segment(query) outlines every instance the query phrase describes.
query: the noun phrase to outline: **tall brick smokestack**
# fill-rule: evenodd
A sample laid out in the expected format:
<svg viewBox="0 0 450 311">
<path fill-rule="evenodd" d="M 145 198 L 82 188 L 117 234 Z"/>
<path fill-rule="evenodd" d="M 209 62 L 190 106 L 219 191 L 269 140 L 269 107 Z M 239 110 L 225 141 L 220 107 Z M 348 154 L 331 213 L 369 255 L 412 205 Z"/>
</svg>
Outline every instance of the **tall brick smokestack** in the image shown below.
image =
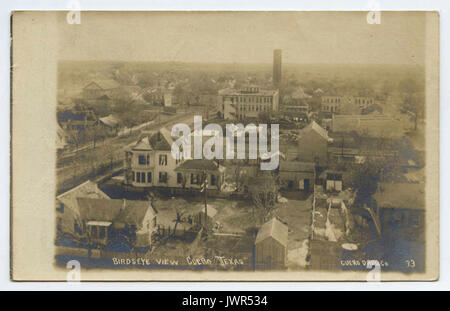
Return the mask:
<svg viewBox="0 0 450 311">
<path fill-rule="evenodd" d="M 280 86 L 281 80 L 281 76 L 282 56 L 282 50 L 280 49 L 275 49 L 273 55 L 273 84 L 275 88 L 279 88 Z"/>
</svg>

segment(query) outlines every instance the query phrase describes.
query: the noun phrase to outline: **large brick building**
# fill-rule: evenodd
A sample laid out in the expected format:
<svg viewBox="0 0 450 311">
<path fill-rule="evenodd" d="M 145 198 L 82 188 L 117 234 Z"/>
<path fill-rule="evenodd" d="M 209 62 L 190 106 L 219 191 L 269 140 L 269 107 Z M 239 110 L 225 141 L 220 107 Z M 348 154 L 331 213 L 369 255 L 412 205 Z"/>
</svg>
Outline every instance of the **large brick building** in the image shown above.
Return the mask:
<svg viewBox="0 0 450 311">
<path fill-rule="evenodd" d="M 234 119 L 241 120 L 251 118 L 257 118 L 262 112 L 270 115 L 274 112 L 278 111 L 279 98 L 279 94 L 278 90 L 263 90 L 255 85 L 247 85 L 243 90 L 227 89 L 221 90 L 218 97 L 220 114 L 223 119 L 236 120 Z"/>
</svg>

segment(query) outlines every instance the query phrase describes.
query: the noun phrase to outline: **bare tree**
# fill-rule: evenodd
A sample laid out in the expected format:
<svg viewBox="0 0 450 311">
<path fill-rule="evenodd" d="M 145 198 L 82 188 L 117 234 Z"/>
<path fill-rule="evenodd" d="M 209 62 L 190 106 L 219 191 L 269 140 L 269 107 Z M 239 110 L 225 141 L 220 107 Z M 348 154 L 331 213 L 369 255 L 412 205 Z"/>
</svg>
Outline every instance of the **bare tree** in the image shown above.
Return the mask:
<svg viewBox="0 0 450 311">
<path fill-rule="evenodd" d="M 267 172 L 260 175 L 254 179 L 252 179 L 249 189 L 252 200 L 256 209 L 256 213 L 255 217 L 259 219 L 260 224 L 268 220 L 270 217 L 277 201 L 278 197 L 279 185 L 279 181 L 277 176 L 272 172 Z"/>
<path fill-rule="evenodd" d="M 80 131 L 67 131 L 69 139 L 68 138 L 68 143 L 73 146 L 75 147 L 75 153 L 78 153 L 79 146 L 81 143 L 83 136 Z"/>
<path fill-rule="evenodd" d="M 380 212 L 375 200 L 372 199 L 372 195 L 375 194 L 378 188 L 378 183 L 390 180 L 395 179 L 399 173 L 399 165 L 395 158 L 381 158 L 377 159 L 367 159 L 363 165 L 356 166 L 351 170 L 352 174 L 351 178 L 353 187 L 356 191 L 355 208 L 361 208 L 364 210 L 368 211 L 377 231 L 378 235 L 381 235 Z"/>
</svg>

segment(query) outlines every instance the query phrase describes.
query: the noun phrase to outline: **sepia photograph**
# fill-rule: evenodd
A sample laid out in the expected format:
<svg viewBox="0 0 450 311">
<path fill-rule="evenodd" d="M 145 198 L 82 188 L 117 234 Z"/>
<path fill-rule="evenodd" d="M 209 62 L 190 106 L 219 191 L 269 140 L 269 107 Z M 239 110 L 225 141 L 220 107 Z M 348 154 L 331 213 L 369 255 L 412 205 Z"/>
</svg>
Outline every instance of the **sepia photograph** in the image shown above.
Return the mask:
<svg viewBox="0 0 450 311">
<path fill-rule="evenodd" d="M 439 14 L 427 11 L 320 12 L 280 11 L 221 11 L 99 12 L 92 11 L 48 12 L 16 12 L 12 13 L 12 127 L 11 276 L 13 280 L 100 280 L 159 281 L 163 280 L 208 281 L 434 281 L 439 277 L 439 180 L 439 28 Z"/>
</svg>

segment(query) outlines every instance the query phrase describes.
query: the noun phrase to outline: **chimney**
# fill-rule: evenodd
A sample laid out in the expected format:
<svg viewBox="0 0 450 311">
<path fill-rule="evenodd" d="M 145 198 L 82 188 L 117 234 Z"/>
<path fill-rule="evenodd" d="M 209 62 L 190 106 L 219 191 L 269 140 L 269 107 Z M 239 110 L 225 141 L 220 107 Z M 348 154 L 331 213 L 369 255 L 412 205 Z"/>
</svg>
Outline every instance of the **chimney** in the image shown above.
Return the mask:
<svg viewBox="0 0 450 311">
<path fill-rule="evenodd" d="M 278 89 L 280 85 L 281 81 L 281 77 L 282 57 L 282 50 L 280 49 L 275 49 L 273 53 L 273 76 L 272 78 L 274 87 Z"/>
</svg>

